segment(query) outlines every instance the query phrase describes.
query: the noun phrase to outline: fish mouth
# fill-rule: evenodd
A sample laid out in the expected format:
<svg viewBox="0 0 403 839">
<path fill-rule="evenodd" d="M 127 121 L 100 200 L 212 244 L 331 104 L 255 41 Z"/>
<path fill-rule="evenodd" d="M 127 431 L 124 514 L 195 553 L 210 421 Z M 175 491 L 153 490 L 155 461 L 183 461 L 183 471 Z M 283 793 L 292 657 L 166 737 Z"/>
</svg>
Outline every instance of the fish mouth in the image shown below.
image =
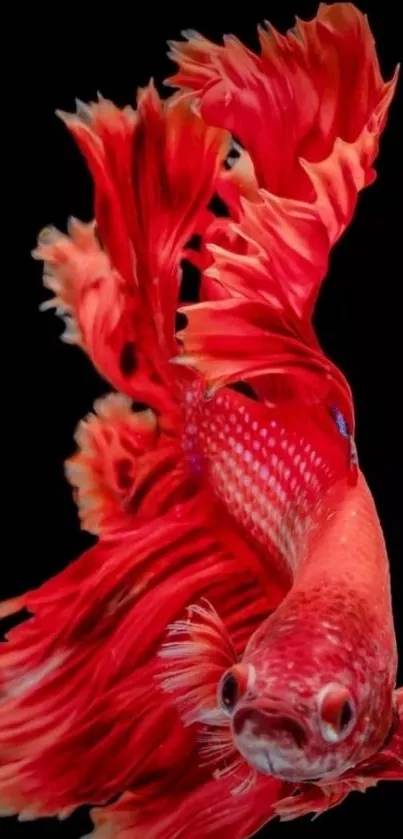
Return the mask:
<svg viewBox="0 0 403 839">
<path fill-rule="evenodd" d="M 233 735 L 237 748 L 244 758 L 259 771 L 272 776 L 280 773 L 275 769 L 279 761 L 278 759 L 282 753 L 282 772 L 293 774 L 293 768 L 286 756 L 289 752 L 300 753 L 307 741 L 307 731 L 303 721 L 296 713 L 287 709 L 276 707 L 270 704 L 264 707 L 254 707 L 247 705 L 238 709 L 234 715 L 232 722 Z"/>
<path fill-rule="evenodd" d="M 235 714 L 233 720 L 233 732 L 236 737 L 242 737 L 246 729 L 259 739 L 266 739 L 271 740 L 277 736 L 282 735 L 292 738 L 299 749 L 303 748 L 307 740 L 307 734 L 306 727 L 301 717 L 292 711 L 270 705 L 259 708 L 246 705 L 238 710 Z"/>
</svg>

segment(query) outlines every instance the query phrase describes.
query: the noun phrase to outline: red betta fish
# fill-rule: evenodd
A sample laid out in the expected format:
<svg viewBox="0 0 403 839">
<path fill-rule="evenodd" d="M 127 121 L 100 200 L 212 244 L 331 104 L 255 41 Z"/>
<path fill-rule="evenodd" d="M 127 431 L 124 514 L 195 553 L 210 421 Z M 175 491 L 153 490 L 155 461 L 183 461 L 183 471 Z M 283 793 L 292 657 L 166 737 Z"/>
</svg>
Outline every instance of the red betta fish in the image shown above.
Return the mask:
<svg viewBox="0 0 403 839">
<path fill-rule="evenodd" d="M 67 815 L 81 804 L 93 804 L 94 839 L 217 839 L 223 835 L 245 839 L 276 815 L 285 819 L 306 813 L 320 813 L 381 780 L 403 780 L 403 690 L 395 690 L 397 662 L 387 555 L 375 504 L 357 461 L 353 402 L 348 382 L 320 347 L 311 321 L 331 250 L 352 218 L 360 190 L 375 180 L 373 165 L 397 79 L 384 83 L 366 18 L 350 4 L 333 4 L 283 37 L 267 26 L 259 31 L 260 55 L 229 36 L 220 47 L 195 34 L 170 49 L 180 68 L 170 82 L 181 89 L 162 102 L 151 84 L 138 95 L 137 108 L 120 110 L 105 99 L 63 117 L 86 159 L 95 185 L 95 224 L 71 222 L 68 236 L 50 228 L 40 239 L 36 254 L 45 264 L 45 285 L 55 293 L 52 303 L 69 324 L 64 338 L 80 346 L 114 389 L 79 426 L 76 451 L 67 466 L 83 526 L 97 538 L 84 555 L 38 589 L 0 605 L 3 617 L 27 609 L 31 617 L 11 630 L 0 649 L 0 808 L 23 819 Z M 182 308 L 188 323 L 178 335 L 175 330 L 184 255 L 196 261 L 201 273 L 200 302 Z M 215 219 L 210 208 L 215 193 L 228 205 L 228 217 Z M 231 134 L 243 145 L 237 162 L 231 154 Z M 202 241 L 198 252 L 188 249 L 195 233 Z"/>
</svg>

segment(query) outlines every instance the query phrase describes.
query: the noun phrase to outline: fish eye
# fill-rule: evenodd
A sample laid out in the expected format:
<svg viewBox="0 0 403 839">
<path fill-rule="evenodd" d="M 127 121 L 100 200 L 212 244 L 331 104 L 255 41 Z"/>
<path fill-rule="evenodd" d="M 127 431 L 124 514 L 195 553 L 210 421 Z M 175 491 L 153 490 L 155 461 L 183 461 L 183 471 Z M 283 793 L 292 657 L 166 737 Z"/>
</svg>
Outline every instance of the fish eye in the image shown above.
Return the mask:
<svg viewBox="0 0 403 839">
<path fill-rule="evenodd" d="M 233 667 L 224 674 L 218 686 L 218 702 L 222 709 L 228 716 L 232 716 L 236 706 L 247 689 L 247 678 L 241 667 Z"/>
<path fill-rule="evenodd" d="M 218 694 L 221 707 L 228 715 L 232 714 L 240 697 L 240 691 L 238 681 L 234 673 L 230 671 L 224 675 L 219 686 Z"/>
<path fill-rule="evenodd" d="M 356 721 L 356 711 L 354 702 L 348 689 L 343 686 L 335 684 L 326 686 L 319 694 L 318 705 L 321 733 L 326 742 L 337 743 L 349 735 Z"/>
<path fill-rule="evenodd" d="M 349 725 L 352 719 L 353 715 L 353 709 L 350 700 L 346 699 L 344 702 L 340 713 L 339 724 L 340 731 L 344 731 Z"/>
</svg>

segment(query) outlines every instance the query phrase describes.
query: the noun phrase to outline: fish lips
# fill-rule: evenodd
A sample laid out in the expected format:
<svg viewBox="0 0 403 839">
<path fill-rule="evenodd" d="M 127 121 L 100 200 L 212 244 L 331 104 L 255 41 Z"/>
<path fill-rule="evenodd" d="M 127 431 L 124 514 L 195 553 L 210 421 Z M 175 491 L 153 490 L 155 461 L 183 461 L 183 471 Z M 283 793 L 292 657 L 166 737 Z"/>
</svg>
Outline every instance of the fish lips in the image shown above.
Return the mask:
<svg viewBox="0 0 403 839">
<path fill-rule="evenodd" d="M 269 702 L 262 704 L 244 704 L 237 709 L 232 720 L 232 731 L 238 749 L 245 759 L 259 770 L 271 775 L 275 774 L 273 764 L 272 755 L 279 750 L 284 751 L 301 751 L 306 743 L 308 738 L 307 726 L 303 718 L 292 709 L 286 708 L 282 703 Z"/>
</svg>

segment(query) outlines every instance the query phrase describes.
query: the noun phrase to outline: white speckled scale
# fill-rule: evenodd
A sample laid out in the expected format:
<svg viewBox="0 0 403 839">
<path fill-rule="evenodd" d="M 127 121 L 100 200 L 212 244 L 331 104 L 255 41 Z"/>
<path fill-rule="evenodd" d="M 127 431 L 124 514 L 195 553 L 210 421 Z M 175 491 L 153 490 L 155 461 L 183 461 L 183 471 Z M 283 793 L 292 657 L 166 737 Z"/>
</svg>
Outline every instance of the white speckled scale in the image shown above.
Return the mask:
<svg viewBox="0 0 403 839">
<path fill-rule="evenodd" d="M 207 470 L 213 491 L 220 500 L 224 502 L 229 513 L 246 532 L 294 571 L 305 546 L 305 538 L 312 520 L 311 516 L 338 471 L 345 470 L 345 447 L 330 420 L 328 435 L 317 427 L 307 409 L 300 405 L 286 406 L 286 423 L 284 408 L 267 407 L 250 399 L 231 389 L 224 389 L 210 399 L 201 398 L 200 381 L 185 392 L 185 435 L 183 445 L 195 468 Z"/>
</svg>

